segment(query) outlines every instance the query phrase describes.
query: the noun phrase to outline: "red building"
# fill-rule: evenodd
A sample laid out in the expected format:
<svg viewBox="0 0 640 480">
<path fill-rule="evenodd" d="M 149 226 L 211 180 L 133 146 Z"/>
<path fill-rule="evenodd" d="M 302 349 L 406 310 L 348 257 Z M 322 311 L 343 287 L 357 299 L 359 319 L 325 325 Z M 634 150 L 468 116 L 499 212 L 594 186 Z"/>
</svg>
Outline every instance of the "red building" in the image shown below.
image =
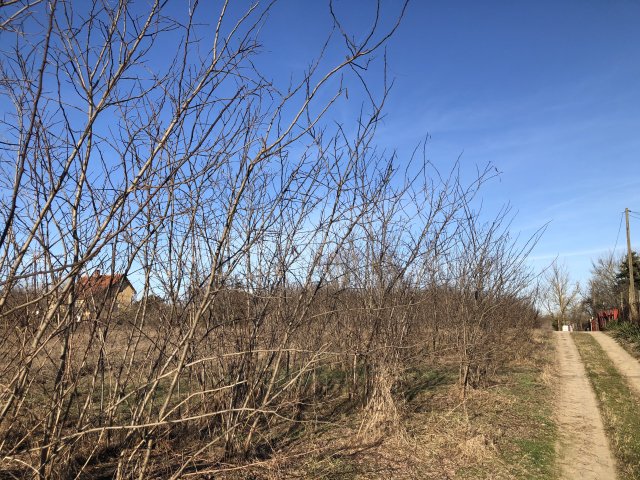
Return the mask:
<svg viewBox="0 0 640 480">
<path fill-rule="evenodd" d="M 616 307 L 611 309 L 603 310 L 597 312 L 597 317 L 591 319 L 591 330 L 596 331 L 606 329 L 608 323 L 612 321 L 617 321 L 619 317 L 619 311 Z"/>
</svg>

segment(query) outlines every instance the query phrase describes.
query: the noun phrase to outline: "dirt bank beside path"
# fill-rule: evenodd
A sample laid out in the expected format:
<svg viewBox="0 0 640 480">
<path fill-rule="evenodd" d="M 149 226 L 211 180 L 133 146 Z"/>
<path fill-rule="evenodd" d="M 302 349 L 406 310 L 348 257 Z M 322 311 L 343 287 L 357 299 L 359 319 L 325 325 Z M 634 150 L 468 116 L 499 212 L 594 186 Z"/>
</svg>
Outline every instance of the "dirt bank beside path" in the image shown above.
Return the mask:
<svg viewBox="0 0 640 480">
<path fill-rule="evenodd" d="M 601 332 L 592 332 L 593 337 L 597 340 L 600 345 L 610 358 L 616 368 L 627 380 L 632 390 L 633 390 L 640 396 L 640 363 L 632 356 L 611 337 Z"/>
<path fill-rule="evenodd" d="M 559 394 L 557 412 L 559 435 L 558 455 L 562 478 L 568 480 L 616 480 L 615 465 L 604 430 L 595 395 L 588 380 L 579 354 L 570 333 L 565 332 L 555 332 L 559 382 Z"/>
</svg>

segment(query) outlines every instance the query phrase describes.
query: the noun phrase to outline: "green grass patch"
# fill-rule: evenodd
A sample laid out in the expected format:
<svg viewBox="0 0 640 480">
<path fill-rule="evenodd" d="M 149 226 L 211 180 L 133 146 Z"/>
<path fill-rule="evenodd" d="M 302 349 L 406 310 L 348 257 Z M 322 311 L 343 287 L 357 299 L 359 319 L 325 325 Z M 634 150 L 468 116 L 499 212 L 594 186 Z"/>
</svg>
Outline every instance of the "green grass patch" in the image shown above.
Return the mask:
<svg viewBox="0 0 640 480">
<path fill-rule="evenodd" d="M 509 374 L 511 382 L 500 388 L 501 392 L 510 400 L 503 412 L 496 412 L 496 422 L 505 423 L 505 434 L 497 445 L 509 473 L 516 478 L 537 480 L 558 478 L 559 473 L 556 464 L 556 446 L 558 431 L 553 418 L 553 390 L 550 384 L 544 381 L 543 368 L 552 361 L 553 347 L 551 338 L 547 337 L 538 352 L 539 356 L 533 364 L 514 369 Z"/>
<path fill-rule="evenodd" d="M 424 367 L 422 368 L 414 368 L 410 369 L 405 373 L 403 381 L 397 387 L 395 393 L 401 395 L 404 399 L 409 404 L 425 393 L 432 392 L 439 387 L 453 384 L 457 379 L 457 372 L 452 369 L 439 368 L 441 369 Z"/>
<path fill-rule="evenodd" d="M 575 334 L 573 337 L 583 360 L 586 370 L 599 402 L 604 425 L 614 454 L 617 460 L 621 478 L 632 479 L 640 479 L 640 403 L 635 395 L 631 391 L 624 377 L 620 374 L 604 351 L 593 337 L 588 334 Z"/>
<path fill-rule="evenodd" d="M 554 344 L 550 332 L 536 332 L 529 354 L 521 360 L 516 361 L 500 373 L 493 386 L 482 391 L 476 391 L 471 398 L 468 407 L 471 428 L 481 432 L 490 439 L 497 454 L 496 458 L 481 466 L 471 466 L 457 473 L 456 478 L 474 479 L 481 478 L 511 478 L 541 480 L 559 479 L 559 470 L 556 464 L 556 446 L 558 435 L 558 429 L 554 419 L 554 391 L 552 382 L 551 367 L 554 356 Z"/>
</svg>

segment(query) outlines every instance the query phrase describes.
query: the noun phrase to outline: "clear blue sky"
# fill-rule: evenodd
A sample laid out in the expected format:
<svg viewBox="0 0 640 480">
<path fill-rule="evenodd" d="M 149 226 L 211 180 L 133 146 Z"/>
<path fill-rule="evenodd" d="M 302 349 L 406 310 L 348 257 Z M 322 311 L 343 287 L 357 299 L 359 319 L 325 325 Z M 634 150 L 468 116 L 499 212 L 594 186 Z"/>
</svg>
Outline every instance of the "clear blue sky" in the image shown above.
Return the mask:
<svg viewBox="0 0 640 480">
<path fill-rule="evenodd" d="M 619 231 L 623 208 L 640 211 L 640 1 L 436 2 L 414 1 L 388 49 L 389 73 L 395 82 L 378 142 L 386 148 L 397 148 L 401 158 L 406 158 L 413 147 L 429 133 L 428 156 L 435 163 L 446 168 L 462 153 L 462 163 L 469 168 L 491 162 L 503 173 L 483 190 L 484 209 L 489 212 L 508 202 L 517 213 L 512 232 L 527 236 L 546 223 L 550 224 L 530 259 L 536 268 L 542 268 L 557 257 L 567 264 L 575 280 L 587 280 L 592 259 L 617 245 L 620 254 L 625 243 L 623 222 Z M 290 71 L 308 65 L 308 56 L 320 45 L 330 21 L 325 2 L 286 1 L 276 6 L 263 36 L 267 60 L 273 62 L 276 71 Z M 370 19 L 370 1 L 336 1 L 337 10 L 357 31 Z M 640 220 L 631 218 L 632 244 L 640 248 Z M 382 11 L 389 19 L 398 3 L 386 2 Z"/>
<path fill-rule="evenodd" d="M 531 262 L 539 270 L 557 257 L 567 264 L 575 280 L 586 281 L 592 259 L 616 247 L 621 255 L 625 240 L 621 212 L 627 207 L 640 213 L 640 1 L 625 0 L 501 1 L 412 1 L 401 26 L 387 46 L 389 78 L 395 82 L 385 109 L 386 116 L 378 132 L 378 145 L 399 152 L 399 161 L 405 163 L 416 145 L 429 135 L 427 158 L 445 170 L 461 155 L 463 166 L 470 171 L 491 161 L 502 174 L 485 187 L 482 200 L 487 215 L 508 203 L 518 215 L 512 226 L 513 234 L 527 237 L 547 223 L 547 229 L 532 255 Z M 290 78 L 299 78 L 322 46 L 332 26 L 327 0 L 282 0 L 275 4 L 261 32 L 263 54 L 254 60 L 263 73 L 284 89 Z M 349 30 L 362 37 L 373 16 L 375 0 L 335 0 L 336 11 Z M 331 119 L 348 123 L 361 106 L 356 95 L 338 104 Z M 209 30 L 222 1 L 201 2 L 202 28 Z M 382 22 L 387 27 L 401 8 L 400 0 L 383 1 Z M 185 0 L 173 0 L 167 13 L 183 19 L 191 2 Z M 158 56 L 151 58 L 150 66 L 162 66 L 166 55 L 176 44 L 170 34 Z M 333 43 L 329 48 L 324 66 L 333 65 L 345 56 Z M 250 5 L 249 0 L 231 1 L 230 18 L 235 18 Z M 640 249 L 640 216 L 635 216 L 631 224 L 634 247 Z M 379 75 L 374 77 L 374 90 L 379 90 Z"/>
</svg>

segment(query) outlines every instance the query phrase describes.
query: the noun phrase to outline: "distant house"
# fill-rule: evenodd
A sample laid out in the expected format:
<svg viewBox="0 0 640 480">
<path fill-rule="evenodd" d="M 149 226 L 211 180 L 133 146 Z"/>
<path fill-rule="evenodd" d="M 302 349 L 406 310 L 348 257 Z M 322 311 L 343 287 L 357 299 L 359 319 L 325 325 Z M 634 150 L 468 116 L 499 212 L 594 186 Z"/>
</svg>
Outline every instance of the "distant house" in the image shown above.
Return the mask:
<svg viewBox="0 0 640 480">
<path fill-rule="evenodd" d="M 126 275 L 121 274 L 109 275 L 103 275 L 98 269 L 90 276 L 85 276 L 80 278 L 76 287 L 77 297 L 77 304 L 81 309 L 83 316 L 87 317 L 94 313 L 98 313 L 103 310 L 108 310 L 113 306 L 115 310 L 129 306 L 131 304 L 136 291 L 128 279 Z"/>
</svg>

